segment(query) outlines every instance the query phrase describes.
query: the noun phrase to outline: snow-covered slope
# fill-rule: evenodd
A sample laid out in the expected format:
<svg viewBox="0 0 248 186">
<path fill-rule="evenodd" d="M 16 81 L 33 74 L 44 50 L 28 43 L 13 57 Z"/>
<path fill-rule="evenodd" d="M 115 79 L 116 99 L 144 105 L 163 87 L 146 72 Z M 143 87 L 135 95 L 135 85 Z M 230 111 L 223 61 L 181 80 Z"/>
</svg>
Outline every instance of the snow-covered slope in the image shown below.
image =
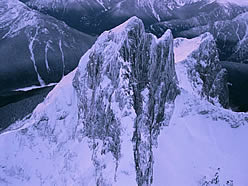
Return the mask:
<svg viewBox="0 0 248 186">
<path fill-rule="evenodd" d="M 215 107 L 204 100 L 200 100 L 186 91 L 182 91 L 181 95 L 176 98 L 175 105 L 175 109 L 169 126 L 162 131 L 158 141 L 158 148 L 154 150 L 154 158 L 155 162 L 154 169 L 154 186 L 161 186 L 168 185 L 175 186 L 179 185 L 192 186 L 205 186 L 209 185 L 226 186 L 245 186 L 248 184 L 247 171 L 247 158 L 248 152 L 245 146 L 247 138 L 248 124 L 248 115 L 234 112 Z"/>
<path fill-rule="evenodd" d="M 130 20 L 112 30 L 103 33 L 98 39 L 92 48 L 82 57 L 78 68 L 66 76 L 62 80 L 48 96 L 44 102 L 37 107 L 31 117 L 13 125 L 7 130 L 0 134 L 0 185 L 9 185 L 114 185 L 118 186 L 135 185 L 172 185 L 198 186 L 215 185 L 231 185 L 246 186 L 248 182 L 246 175 L 248 153 L 243 142 L 247 141 L 247 129 L 248 115 L 243 113 L 235 113 L 212 104 L 203 97 L 196 96 L 195 90 L 191 91 L 185 90 L 180 77 L 178 82 L 182 93 L 178 94 L 176 72 L 183 61 L 190 61 L 195 51 L 202 52 L 201 56 L 211 59 L 212 49 L 203 46 L 210 46 L 212 42 L 210 34 L 197 39 L 202 41 L 197 48 L 174 66 L 173 45 L 173 38 L 169 30 L 158 40 L 154 35 L 145 33 L 143 23 L 135 17 Z M 192 84 L 192 79 L 187 78 L 188 84 Z M 217 61 L 209 60 L 215 66 Z M 188 73 L 187 68 L 183 73 Z"/>
</svg>

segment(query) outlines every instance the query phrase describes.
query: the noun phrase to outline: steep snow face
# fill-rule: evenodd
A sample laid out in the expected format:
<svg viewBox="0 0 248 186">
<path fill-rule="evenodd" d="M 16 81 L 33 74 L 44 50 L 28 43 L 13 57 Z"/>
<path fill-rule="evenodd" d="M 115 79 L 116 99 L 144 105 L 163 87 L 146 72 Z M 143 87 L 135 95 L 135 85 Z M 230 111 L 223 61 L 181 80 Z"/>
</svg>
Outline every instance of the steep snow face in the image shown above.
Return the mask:
<svg viewBox="0 0 248 186">
<path fill-rule="evenodd" d="M 63 23 L 49 16 L 40 13 L 29 8 L 24 4 L 17 0 L 10 1 L 8 0 L 2 0 L 0 3 L 0 26 L 1 30 L 0 35 L 0 43 L 1 43 L 0 52 L 2 64 L 0 70 L 0 92 L 5 91 L 9 91 L 15 89 L 28 87 L 33 85 L 42 87 L 50 83 L 58 82 L 64 75 L 68 73 L 76 67 L 80 58 L 86 50 L 90 47 L 94 40 L 92 37 L 70 28 Z"/>
<path fill-rule="evenodd" d="M 175 39 L 174 44 L 175 64 L 176 63 L 180 62 L 186 59 L 191 53 L 199 48 L 199 46 L 202 42 L 203 37 L 196 37 L 198 38 L 189 39 L 183 38 L 179 38 Z"/>
<path fill-rule="evenodd" d="M 220 104 L 225 107 L 229 106 L 229 101 L 227 82 L 227 71 L 221 67 L 219 62 L 218 53 L 215 41 L 213 37 L 210 33 L 206 33 L 194 39 L 187 39 L 181 38 L 175 39 L 174 43 L 176 64 L 177 68 L 177 74 L 180 82 L 181 87 L 186 90 L 197 96 L 204 97 L 210 101 L 215 104 Z"/>
</svg>

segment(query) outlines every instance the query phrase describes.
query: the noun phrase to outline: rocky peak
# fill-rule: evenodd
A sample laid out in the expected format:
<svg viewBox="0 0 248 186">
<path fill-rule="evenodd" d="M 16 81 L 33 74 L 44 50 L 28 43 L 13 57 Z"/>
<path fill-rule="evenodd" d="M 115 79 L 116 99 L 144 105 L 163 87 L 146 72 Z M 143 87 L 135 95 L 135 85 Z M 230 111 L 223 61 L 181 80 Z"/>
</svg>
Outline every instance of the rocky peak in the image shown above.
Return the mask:
<svg viewBox="0 0 248 186">
<path fill-rule="evenodd" d="M 156 142 L 161 127 L 168 124 L 171 112 L 167 105 L 173 102 L 178 92 L 176 84 L 177 80 L 174 65 L 173 42 L 173 38 L 170 31 L 166 32 L 159 40 L 154 35 L 145 33 L 144 26 L 141 20 L 134 17 L 123 24 L 112 30 L 103 33 L 89 52 L 82 60 L 77 71 L 74 81 L 74 86 L 77 91 L 79 99 L 79 119 L 83 126 L 84 135 L 88 137 L 91 141 L 94 153 L 94 161 L 100 163 L 99 157 L 100 152 L 111 152 L 116 161 L 116 169 L 123 150 L 121 136 L 125 135 L 126 131 L 122 131 L 124 126 L 129 127 L 129 133 L 132 137 L 133 150 L 136 173 L 136 178 L 138 185 L 151 184 L 153 179 L 153 153 L 152 149 Z M 102 173 L 99 173 L 97 179 L 101 185 L 107 184 L 103 180 Z M 133 122 L 126 123 L 127 118 Z"/>
<path fill-rule="evenodd" d="M 215 104 L 220 104 L 225 107 L 228 107 L 229 103 L 229 96 L 227 84 L 227 71 L 221 67 L 219 60 L 219 56 L 214 38 L 210 33 L 206 33 L 194 39 L 182 39 L 184 38 L 175 39 L 175 51 L 177 66 L 178 66 L 177 71 L 178 70 L 177 74 L 181 81 L 182 82 L 189 82 L 187 83 L 182 83 L 181 85 L 184 89 L 195 93 L 195 94 L 205 98 L 211 102 Z M 184 71 L 185 73 L 181 73 Z"/>
</svg>

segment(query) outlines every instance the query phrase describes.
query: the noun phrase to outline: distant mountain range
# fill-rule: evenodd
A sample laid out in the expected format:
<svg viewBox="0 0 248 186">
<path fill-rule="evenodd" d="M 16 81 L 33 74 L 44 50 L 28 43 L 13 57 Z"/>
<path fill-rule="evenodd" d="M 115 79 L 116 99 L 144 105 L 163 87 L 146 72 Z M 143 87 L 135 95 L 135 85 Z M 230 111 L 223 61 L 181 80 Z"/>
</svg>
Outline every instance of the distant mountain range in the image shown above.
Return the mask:
<svg viewBox="0 0 248 186">
<path fill-rule="evenodd" d="M 24 4 L 17 0 L 12 0 L 10 1 L 4 0 L 0 2 L 1 9 L 0 14 L 0 53 L 1 57 L 0 78 L 0 94 L 9 91 L 21 88 L 29 87 L 34 85 L 39 86 L 45 86 L 46 84 L 58 82 L 62 77 L 74 69 L 77 65 L 80 58 L 89 47 L 91 46 L 95 39 L 93 37 L 69 27 L 64 23 L 52 17 L 31 9 Z"/>
</svg>

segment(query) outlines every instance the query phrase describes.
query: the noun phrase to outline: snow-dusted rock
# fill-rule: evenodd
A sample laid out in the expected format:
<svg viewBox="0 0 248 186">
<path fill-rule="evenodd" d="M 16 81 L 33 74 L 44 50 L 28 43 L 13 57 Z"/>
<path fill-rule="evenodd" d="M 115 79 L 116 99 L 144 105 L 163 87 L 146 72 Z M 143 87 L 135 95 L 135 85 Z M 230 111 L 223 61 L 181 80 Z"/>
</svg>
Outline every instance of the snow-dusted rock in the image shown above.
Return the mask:
<svg viewBox="0 0 248 186">
<path fill-rule="evenodd" d="M 170 107 L 178 92 L 176 85 L 176 77 L 174 64 L 173 43 L 173 39 L 170 31 L 166 32 L 159 40 L 153 35 L 145 33 L 143 23 L 138 19 L 134 17 L 125 23 L 108 32 L 104 32 L 99 38 L 88 54 L 88 59 L 80 64 L 74 80 L 74 86 L 77 90 L 79 99 L 79 113 L 80 121 L 83 125 L 84 135 L 92 140 L 92 149 L 95 163 L 100 167 L 106 166 L 108 171 L 109 165 L 102 164 L 101 161 L 103 154 L 111 153 L 116 162 L 116 170 L 121 163 L 121 157 L 123 153 L 123 143 L 128 143 L 133 144 L 134 161 L 136 169 L 136 174 L 138 185 L 148 185 L 152 183 L 153 177 L 153 148 L 157 143 L 157 138 L 162 127 L 168 124 L 171 113 Z M 97 179 L 100 185 L 108 184 L 104 180 L 103 173 L 99 170 Z M 130 138 L 124 137 L 126 132 Z M 84 65 L 87 60 L 87 66 Z M 128 131 L 124 131 L 126 127 Z"/>
<path fill-rule="evenodd" d="M 210 33 L 206 33 L 194 39 L 189 39 L 181 38 L 175 39 L 175 55 L 177 70 L 177 75 L 181 82 L 182 88 L 202 97 L 204 97 L 211 102 L 215 104 L 220 104 L 226 108 L 229 106 L 229 95 L 227 83 L 227 71 L 220 66 L 219 57 L 215 41 L 213 37 Z"/>
</svg>

